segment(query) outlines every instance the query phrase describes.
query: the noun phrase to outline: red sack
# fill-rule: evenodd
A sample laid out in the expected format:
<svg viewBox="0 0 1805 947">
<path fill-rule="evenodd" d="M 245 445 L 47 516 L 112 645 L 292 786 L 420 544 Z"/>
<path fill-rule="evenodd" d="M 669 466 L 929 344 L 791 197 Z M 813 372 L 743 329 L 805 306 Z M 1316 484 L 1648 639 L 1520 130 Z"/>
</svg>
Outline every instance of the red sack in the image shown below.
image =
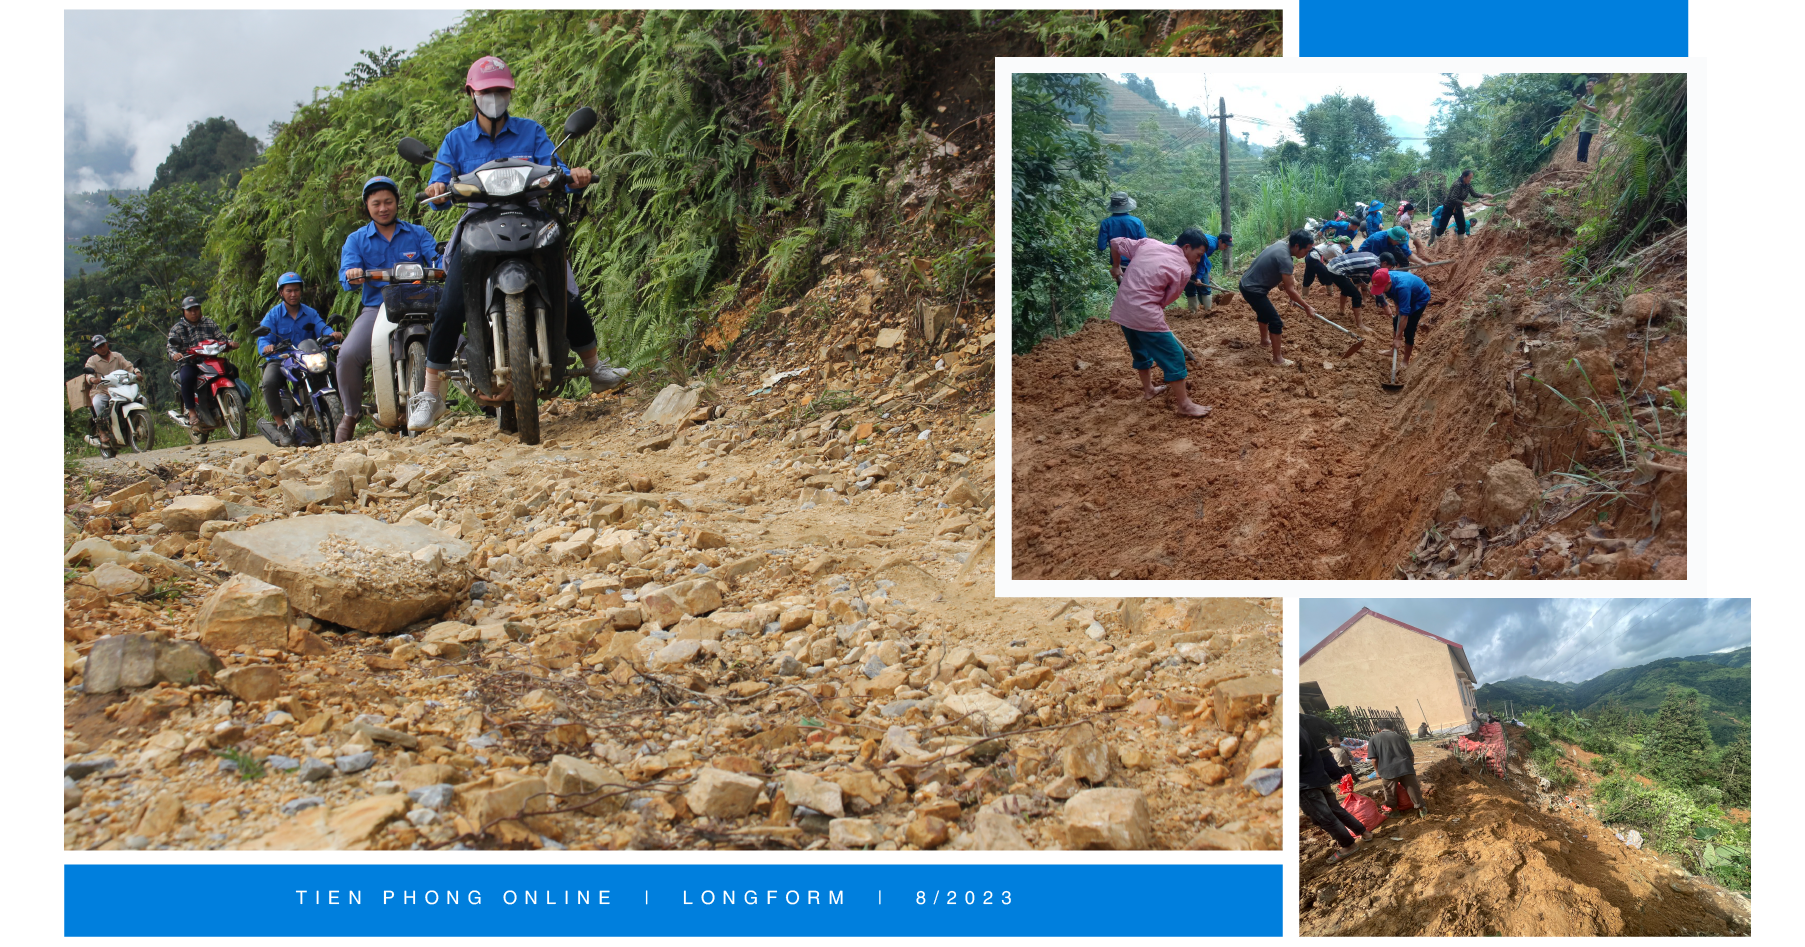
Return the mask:
<svg viewBox="0 0 1805 947">
<path fill-rule="evenodd" d="M 1347 793 L 1341 801 L 1342 807 L 1356 818 L 1369 830 L 1374 829 L 1384 822 L 1387 817 L 1380 809 L 1378 805 L 1366 796 L 1354 793 Z"/>
<path fill-rule="evenodd" d="M 1354 780 L 1352 776 L 1344 774 L 1336 787 L 1344 794 L 1352 793 L 1354 786 Z"/>
</svg>

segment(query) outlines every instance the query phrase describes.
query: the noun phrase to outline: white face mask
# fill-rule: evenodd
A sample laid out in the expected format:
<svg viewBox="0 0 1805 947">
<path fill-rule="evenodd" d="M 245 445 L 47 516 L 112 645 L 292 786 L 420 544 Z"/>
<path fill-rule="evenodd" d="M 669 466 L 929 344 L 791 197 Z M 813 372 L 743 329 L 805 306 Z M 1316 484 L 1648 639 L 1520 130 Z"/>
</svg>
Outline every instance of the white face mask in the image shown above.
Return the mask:
<svg viewBox="0 0 1805 947">
<path fill-rule="evenodd" d="M 507 90 L 480 92 L 476 94 L 475 99 L 478 110 L 484 116 L 492 120 L 499 120 L 507 113 L 511 98 L 511 92 Z"/>
</svg>

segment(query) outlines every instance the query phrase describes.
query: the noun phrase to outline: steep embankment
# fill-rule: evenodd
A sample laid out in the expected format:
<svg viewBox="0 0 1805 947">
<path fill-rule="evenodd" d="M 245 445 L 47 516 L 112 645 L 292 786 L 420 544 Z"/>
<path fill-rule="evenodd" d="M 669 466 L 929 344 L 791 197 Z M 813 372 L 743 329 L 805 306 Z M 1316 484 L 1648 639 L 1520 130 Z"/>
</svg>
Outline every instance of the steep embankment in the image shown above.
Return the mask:
<svg viewBox="0 0 1805 947">
<path fill-rule="evenodd" d="M 1654 852 L 1633 848 L 1565 797 L 1542 794 L 1514 762 L 1503 782 L 1482 772 L 1481 767 L 1449 756 L 1424 770 L 1429 817 L 1406 816 L 1389 820 L 1374 830 L 1374 841 L 1350 860 L 1330 865 L 1325 859 L 1334 846 L 1328 836 L 1300 815 L 1300 932 L 1306 935 L 1397 936 L 1671 936 L 1709 934 L 1749 935 L 1751 908 L 1748 900 L 1689 874 Z"/>
<path fill-rule="evenodd" d="M 1685 451 L 1685 258 L 1683 233 L 1649 254 L 1635 296 L 1575 296 L 1562 262 L 1578 218 L 1572 191 L 1584 175 L 1568 143 L 1549 167 L 1517 188 L 1504 208 L 1464 243 L 1449 236 L 1430 252 L 1454 262 L 1420 271 L 1438 300 L 1421 323 L 1417 353 L 1397 394 L 1380 389 L 1389 372 L 1388 332 L 1367 311 L 1364 350 L 1343 360 L 1348 337 L 1286 305 L 1285 355 L 1299 364 L 1286 370 L 1271 367 L 1246 304 L 1233 296 L 1210 317 L 1169 309 L 1168 320 L 1193 355 L 1190 380 L 1194 399 L 1214 410 L 1203 420 L 1181 420 L 1160 400 L 1144 402 L 1117 327 L 1102 321 L 1014 358 L 1014 570 L 1022 578 L 1660 578 L 1685 576 L 1685 459 L 1647 447 L 1652 437 L 1673 450 Z M 1310 301 L 1332 319 L 1336 297 L 1318 290 Z"/>
</svg>

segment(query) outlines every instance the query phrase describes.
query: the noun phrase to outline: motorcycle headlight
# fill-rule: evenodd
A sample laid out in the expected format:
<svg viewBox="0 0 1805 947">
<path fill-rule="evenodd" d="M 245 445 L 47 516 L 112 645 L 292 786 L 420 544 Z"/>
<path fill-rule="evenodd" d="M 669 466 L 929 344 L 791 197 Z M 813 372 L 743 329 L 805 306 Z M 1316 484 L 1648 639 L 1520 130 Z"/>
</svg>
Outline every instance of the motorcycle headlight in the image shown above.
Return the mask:
<svg viewBox="0 0 1805 947">
<path fill-rule="evenodd" d="M 402 263 L 393 267 L 393 280 L 398 281 L 418 280 L 423 278 L 424 269 L 423 265 L 416 263 Z"/>
<path fill-rule="evenodd" d="M 554 221 L 548 223 L 541 228 L 535 238 L 534 249 L 541 249 L 554 243 L 561 237 L 561 230 L 558 224 Z"/>
<path fill-rule="evenodd" d="M 527 171 L 523 168 L 500 168 L 475 172 L 486 193 L 495 196 L 509 196 L 520 193 L 525 189 L 527 181 Z"/>
<path fill-rule="evenodd" d="M 328 357 L 324 352 L 303 354 L 301 360 L 306 370 L 311 373 L 319 373 L 325 371 L 327 367 Z"/>
</svg>

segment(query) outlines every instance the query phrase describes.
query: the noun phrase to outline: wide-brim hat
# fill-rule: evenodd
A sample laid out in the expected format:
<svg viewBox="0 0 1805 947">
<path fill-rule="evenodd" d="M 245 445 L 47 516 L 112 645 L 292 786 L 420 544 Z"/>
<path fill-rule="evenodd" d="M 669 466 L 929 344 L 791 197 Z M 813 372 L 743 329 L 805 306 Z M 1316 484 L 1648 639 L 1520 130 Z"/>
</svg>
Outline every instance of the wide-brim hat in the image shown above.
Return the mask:
<svg viewBox="0 0 1805 947">
<path fill-rule="evenodd" d="M 1137 206 L 1137 202 L 1125 192 L 1119 191 L 1112 194 L 1109 199 L 1108 209 L 1112 213 L 1117 213 L 1133 211 Z"/>
</svg>

